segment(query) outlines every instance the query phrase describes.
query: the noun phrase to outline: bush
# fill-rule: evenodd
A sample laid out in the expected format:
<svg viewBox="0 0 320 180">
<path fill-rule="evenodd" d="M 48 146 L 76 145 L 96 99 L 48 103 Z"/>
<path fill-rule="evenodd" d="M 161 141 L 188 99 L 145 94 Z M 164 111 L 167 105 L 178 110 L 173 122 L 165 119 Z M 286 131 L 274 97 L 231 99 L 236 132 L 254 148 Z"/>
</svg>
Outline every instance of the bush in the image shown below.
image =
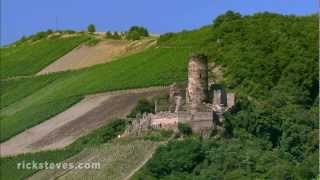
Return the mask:
<svg viewBox="0 0 320 180">
<path fill-rule="evenodd" d="M 87 30 L 89 33 L 93 33 L 96 32 L 96 29 L 94 24 L 90 24 L 87 28 Z"/>
<path fill-rule="evenodd" d="M 201 144 L 198 139 L 188 139 L 184 141 L 171 141 L 168 145 L 164 146 L 158 148 L 153 158 L 148 162 L 146 166 L 149 171 L 157 178 L 166 176 L 172 173 L 176 173 L 185 172 L 190 173 L 198 163 L 201 163 L 204 157 Z"/>
<path fill-rule="evenodd" d="M 73 34 L 77 32 L 76 31 L 67 29 L 68 30 L 64 30 L 63 33 L 69 34 Z"/>
<path fill-rule="evenodd" d="M 91 46 L 93 46 L 99 43 L 100 41 L 100 39 L 95 38 L 91 38 L 90 40 L 86 42 L 86 45 Z"/>
<path fill-rule="evenodd" d="M 102 135 L 103 141 L 103 142 L 107 142 L 114 138 L 118 135 L 124 132 L 124 131 L 126 127 L 126 121 L 121 119 L 114 121 L 108 125 L 106 127 Z"/>
<path fill-rule="evenodd" d="M 31 36 L 32 41 L 36 41 L 44 38 L 47 37 L 48 34 L 45 32 L 40 32 L 36 33 L 36 34 Z"/>
<path fill-rule="evenodd" d="M 121 38 L 121 34 L 120 36 L 118 32 L 111 33 L 109 30 L 108 33 L 107 31 L 105 36 L 107 39 L 111 39 L 120 40 Z"/>
<path fill-rule="evenodd" d="M 108 39 L 112 39 L 113 38 L 113 34 L 109 31 L 107 33 L 106 31 L 105 37 Z"/>
<path fill-rule="evenodd" d="M 121 39 L 121 37 L 118 32 L 114 32 L 113 36 L 114 37 L 112 38 L 117 40 Z"/>
<path fill-rule="evenodd" d="M 143 27 L 136 26 L 132 26 L 127 33 L 127 39 L 130 40 L 138 40 L 142 38 L 140 37 L 145 37 L 149 36 L 149 33 L 147 29 Z"/>
<path fill-rule="evenodd" d="M 192 134 L 192 130 L 190 126 L 188 124 L 184 123 L 179 123 L 178 126 L 179 132 L 183 134 L 183 135 L 187 135 L 187 136 Z"/>
<path fill-rule="evenodd" d="M 143 98 L 139 100 L 136 106 L 133 110 L 128 116 L 128 117 L 133 118 L 134 118 L 138 115 L 136 114 L 150 113 L 154 113 L 154 104 L 148 100 Z"/>
<path fill-rule="evenodd" d="M 166 33 L 162 35 L 160 35 L 159 41 L 158 39 L 158 44 L 161 44 L 168 41 L 173 37 L 174 37 L 175 34 L 173 33 Z"/>
<path fill-rule="evenodd" d="M 172 134 L 172 131 L 162 130 L 154 130 L 152 131 L 151 131 L 147 134 L 144 136 L 144 140 L 157 141 L 164 141 L 168 139 Z"/>
</svg>

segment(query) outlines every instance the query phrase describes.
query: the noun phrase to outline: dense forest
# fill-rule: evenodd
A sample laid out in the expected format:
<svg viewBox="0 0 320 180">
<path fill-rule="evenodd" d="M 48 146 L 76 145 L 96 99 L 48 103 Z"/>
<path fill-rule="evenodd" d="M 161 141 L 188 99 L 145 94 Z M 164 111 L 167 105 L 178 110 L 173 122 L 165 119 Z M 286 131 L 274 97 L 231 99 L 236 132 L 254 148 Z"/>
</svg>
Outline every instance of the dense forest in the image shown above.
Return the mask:
<svg viewBox="0 0 320 180">
<path fill-rule="evenodd" d="M 160 47 L 190 48 L 194 51 L 206 52 L 210 59 L 221 66 L 224 74 L 223 84 L 230 90 L 237 94 L 237 103 L 233 111 L 226 114 L 226 128 L 231 136 L 227 138 L 220 136 L 215 136 L 205 139 L 192 135 L 182 140 L 173 140 L 159 148 L 152 159 L 135 175 L 134 179 L 253 179 L 314 179 L 318 177 L 319 123 L 318 119 L 319 103 L 318 54 L 319 54 L 318 15 L 301 16 L 281 15 L 268 12 L 245 16 L 235 12 L 230 11 L 214 19 L 213 24 L 197 30 L 166 34 L 161 36 L 159 42 Z"/>
</svg>

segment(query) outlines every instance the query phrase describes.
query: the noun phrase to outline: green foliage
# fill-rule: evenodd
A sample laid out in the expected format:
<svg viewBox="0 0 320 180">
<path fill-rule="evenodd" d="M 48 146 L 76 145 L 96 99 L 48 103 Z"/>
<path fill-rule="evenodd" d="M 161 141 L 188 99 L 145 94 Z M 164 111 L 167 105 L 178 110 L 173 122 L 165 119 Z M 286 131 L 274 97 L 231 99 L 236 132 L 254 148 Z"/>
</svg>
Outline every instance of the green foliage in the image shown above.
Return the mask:
<svg viewBox="0 0 320 180">
<path fill-rule="evenodd" d="M 126 39 L 127 38 L 129 40 L 138 40 L 142 38 L 142 37 L 146 37 L 149 36 L 149 33 L 147 29 L 143 27 L 136 26 L 132 26 L 127 33 Z"/>
<path fill-rule="evenodd" d="M 192 130 L 190 126 L 188 124 L 184 123 L 179 123 L 178 126 L 179 132 L 183 134 L 183 135 L 187 135 L 187 136 L 192 134 Z"/>
<path fill-rule="evenodd" d="M 174 172 L 192 172 L 192 171 L 198 163 L 202 162 L 204 155 L 201 150 L 201 144 L 199 140 L 195 139 L 188 139 L 185 141 L 174 141 L 170 143 L 166 146 L 162 146 L 158 148 L 154 157 L 148 162 L 146 166 L 149 171 L 156 177 L 161 177 L 166 176 Z"/>
<path fill-rule="evenodd" d="M 93 37 L 91 38 L 89 38 L 91 39 L 86 42 L 86 45 L 90 46 L 94 46 L 98 44 L 101 40 L 97 38 Z"/>
<path fill-rule="evenodd" d="M 52 30 L 48 30 L 47 32 L 39 32 L 34 35 L 30 36 L 30 39 L 33 41 L 35 41 L 43 39 L 47 37 L 52 33 L 53 33 Z"/>
<path fill-rule="evenodd" d="M 92 33 L 96 32 L 96 29 L 94 24 L 89 24 L 87 28 L 87 31 L 90 33 Z"/>
<path fill-rule="evenodd" d="M 148 133 L 143 136 L 144 141 L 145 140 L 156 141 L 164 141 L 168 139 L 172 134 L 172 131 L 162 130 L 154 130 L 147 132 Z"/>
<path fill-rule="evenodd" d="M 120 36 L 118 32 L 111 33 L 109 30 L 107 33 L 106 31 L 106 35 L 105 35 L 107 39 L 111 39 L 120 40 L 121 38 L 121 34 Z"/>
<path fill-rule="evenodd" d="M 270 13 L 260 13 L 250 16 L 242 16 L 238 13 L 229 11 L 225 14 L 216 18 L 213 25 L 192 31 L 165 35 L 161 36 L 158 42 L 160 47 L 189 48 L 193 51 L 199 51 L 206 52 L 212 61 L 221 66 L 224 73 L 224 84 L 237 93 L 237 103 L 235 108 L 225 115 L 232 138 L 226 139 L 211 139 L 202 141 L 205 156 L 204 160 L 196 165 L 192 172 L 185 171 L 179 174 L 167 170 L 160 165 L 154 169 L 146 167 L 139 174 L 159 178 L 159 174 L 151 172 L 165 172 L 163 179 L 173 179 L 181 177 L 188 177 L 192 179 L 314 179 L 318 176 L 319 143 L 319 93 L 318 70 L 319 39 L 317 30 L 318 16 L 314 15 L 301 17 L 295 16 L 286 16 Z M 162 161 L 169 161 L 170 157 L 160 156 L 168 159 Z M 158 159 L 160 155 L 156 154 L 154 159 Z M 176 152 L 182 149 L 175 149 Z"/>
<path fill-rule="evenodd" d="M 1 78 L 5 78 L 9 77 L 27 75 L 31 75 L 36 73 L 73 49 L 83 42 L 89 39 L 87 36 L 76 36 L 74 37 L 65 38 L 49 39 L 42 39 L 36 42 L 32 43 L 24 43 L 18 46 L 12 46 L 0 49 L 1 53 Z"/>
<path fill-rule="evenodd" d="M 316 158 L 316 153 L 301 164 L 283 157 L 291 156 L 277 149 L 272 150 L 266 141 L 255 138 L 244 132 L 237 132 L 234 134 L 240 138 L 224 139 L 207 139 L 200 141 L 189 138 L 184 140 L 172 141 L 166 146 L 159 147 L 152 159 L 135 175 L 133 179 L 153 178 L 160 179 L 178 179 L 184 177 L 191 179 L 278 179 L 311 179 L 317 175 L 317 168 L 311 169 L 307 167 L 315 167 L 309 163 L 313 162 L 312 158 Z"/>
<path fill-rule="evenodd" d="M 148 100 L 148 99 L 143 98 L 139 100 L 136 106 L 128 116 L 128 117 L 135 118 L 138 114 L 142 115 L 144 113 L 154 113 L 154 103 Z"/>
<path fill-rule="evenodd" d="M 168 41 L 176 35 L 173 33 L 164 33 L 166 34 L 160 35 L 159 41 L 158 39 L 158 44 L 163 44 Z"/>
<path fill-rule="evenodd" d="M 114 32 L 113 39 L 114 39 L 118 40 L 122 38 L 121 37 L 118 32 Z"/>
<path fill-rule="evenodd" d="M 10 157 L 4 157 L 0 159 L 1 165 L 0 170 L 1 168 L 1 179 L 14 180 L 22 179 L 35 173 L 38 170 L 17 169 L 17 163 L 26 162 L 46 162 L 44 161 L 55 163 L 60 162 L 82 151 L 83 149 L 99 145 L 109 141 L 116 137 L 118 135 L 123 133 L 126 127 L 126 121 L 119 119 L 120 120 L 115 120 L 104 126 L 92 132 L 86 136 L 80 138 L 70 145 L 65 148 L 60 150 L 46 151 L 35 153 L 26 154 Z"/>
<path fill-rule="evenodd" d="M 106 32 L 105 36 L 108 40 L 109 39 L 113 38 L 113 36 L 111 32 L 109 31 L 107 32 Z"/>
<path fill-rule="evenodd" d="M 54 31 L 51 29 L 46 30 L 48 31 L 41 31 L 31 35 L 27 37 L 28 36 L 23 36 L 17 41 L 12 44 L 8 45 L 9 47 L 12 46 L 18 46 L 23 44 L 27 42 L 31 43 L 36 41 L 41 40 L 48 38 L 54 38 L 59 37 L 63 34 L 73 34 L 77 32 L 73 30 L 58 30 Z"/>
<path fill-rule="evenodd" d="M 197 30 L 165 35 L 160 37 L 158 49 L 150 49 L 142 53 L 136 54 L 117 61 L 74 72 L 46 76 L 49 80 L 34 78 L 16 81 L 14 80 L 2 83 L 4 87 L 4 96 L 5 108 L 0 111 L 4 117 L 0 123 L 9 123 L 9 119 L 24 126 L 30 124 L 23 117 L 33 113 L 34 120 L 38 121 L 47 114 L 49 108 L 52 114 L 59 112 L 63 109 L 52 108 L 51 102 L 98 92 L 158 85 L 166 85 L 176 81 L 182 81 L 186 79 L 186 58 L 190 51 L 206 52 L 212 61 L 222 66 L 224 74 L 224 84 L 237 93 L 237 106 L 225 116 L 233 136 L 229 139 L 213 139 L 203 140 L 189 139 L 171 142 L 167 145 L 159 148 L 151 161 L 137 174 L 142 175 L 136 179 L 236 179 L 315 179 L 318 174 L 318 137 L 319 124 L 318 119 L 319 108 L 318 69 L 319 39 L 317 30 L 318 16 L 314 15 L 301 17 L 295 16 L 285 16 L 269 13 L 260 13 L 246 17 L 232 11 L 218 17 L 211 26 L 207 26 Z M 135 30 L 133 34 L 137 39 L 139 33 Z M 16 132 L 12 126 L 11 131 Z M 37 92 L 32 93 L 33 89 Z"/>
</svg>

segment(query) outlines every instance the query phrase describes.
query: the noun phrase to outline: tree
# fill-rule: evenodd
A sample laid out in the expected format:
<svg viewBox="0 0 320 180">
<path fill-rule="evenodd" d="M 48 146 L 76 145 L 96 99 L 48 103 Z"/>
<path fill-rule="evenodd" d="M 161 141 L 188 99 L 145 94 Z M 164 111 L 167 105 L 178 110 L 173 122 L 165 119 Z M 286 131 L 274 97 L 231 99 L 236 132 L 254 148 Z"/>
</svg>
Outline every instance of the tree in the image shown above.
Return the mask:
<svg viewBox="0 0 320 180">
<path fill-rule="evenodd" d="M 142 38 L 140 37 L 145 37 L 149 36 L 149 33 L 147 29 L 143 27 L 136 26 L 132 26 L 129 30 L 127 34 L 127 39 L 132 40 L 138 40 Z"/>
<path fill-rule="evenodd" d="M 94 24 L 90 24 L 87 28 L 87 31 L 90 33 L 92 33 L 96 31 L 95 25 Z"/>
<path fill-rule="evenodd" d="M 154 104 L 148 100 L 144 98 L 143 98 L 139 100 L 136 106 L 133 110 L 128 116 L 128 117 L 135 118 L 137 114 L 149 113 L 153 113 L 154 111 Z"/>
<path fill-rule="evenodd" d="M 106 33 L 106 38 L 109 39 L 113 39 L 117 40 L 121 39 L 121 35 L 119 35 L 119 33 L 115 31 L 113 34 L 109 31 Z"/>
<path fill-rule="evenodd" d="M 198 139 L 189 139 L 182 141 L 174 141 L 170 142 L 167 146 L 162 146 L 158 148 L 155 154 L 151 160 L 147 162 L 146 168 L 156 177 L 161 177 L 166 176 L 174 172 L 178 173 L 181 172 L 185 172 L 190 173 L 194 169 L 197 164 L 201 163 L 204 157 L 201 144 Z"/>
</svg>

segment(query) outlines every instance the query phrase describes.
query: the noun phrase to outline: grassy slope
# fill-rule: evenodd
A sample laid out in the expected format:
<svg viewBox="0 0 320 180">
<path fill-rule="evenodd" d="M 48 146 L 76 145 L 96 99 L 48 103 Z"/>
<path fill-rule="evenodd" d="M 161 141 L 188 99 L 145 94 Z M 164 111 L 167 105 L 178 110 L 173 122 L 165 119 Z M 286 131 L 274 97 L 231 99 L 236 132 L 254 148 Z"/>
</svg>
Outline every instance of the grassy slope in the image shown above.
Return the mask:
<svg viewBox="0 0 320 180">
<path fill-rule="evenodd" d="M 17 163 L 26 162 L 31 162 L 33 161 L 42 163 L 46 161 L 51 163 L 55 163 L 60 162 L 80 152 L 84 149 L 94 147 L 109 141 L 118 135 L 123 133 L 127 123 L 123 120 L 117 120 L 92 132 L 89 135 L 82 137 L 70 145 L 65 148 L 60 150 L 50 151 L 42 151 L 44 152 L 26 154 L 12 157 L 0 158 L 0 168 L 1 172 L 0 175 L 1 179 L 15 180 L 24 178 L 33 174 L 38 171 L 34 169 L 30 170 L 26 169 L 17 169 Z"/>
<path fill-rule="evenodd" d="M 65 170 L 58 170 L 54 171 L 52 170 L 42 171 L 31 177 L 35 180 L 40 179 L 46 179 L 49 177 L 55 177 L 58 175 L 64 174 L 58 178 L 61 179 L 123 179 L 141 163 L 153 153 L 154 149 L 158 146 L 160 142 L 145 141 L 140 139 L 134 138 L 125 139 L 121 139 L 99 146 L 90 148 L 63 162 L 88 162 L 87 159 L 90 159 L 90 162 L 99 162 L 102 167 L 98 170 L 91 169 L 85 170 L 75 170 L 66 172 Z"/>
<path fill-rule="evenodd" d="M 136 88 L 161 85 L 166 85 L 176 81 L 186 80 L 186 62 L 189 51 L 188 49 L 161 48 L 151 49 L 144 52 L 126 57 L 120 60 L 105 64 L 77 71 L 60 73 L 21 80 L 12 80 L 1 84 L 4 91 L 1 97 L 4 104 L 1 104 L 1 136 L 0 140 L 3 141 L 26 129 L 31 127 L 66 109 L 67 107 L 81 99 L 84 95 L 99 92 L 123 89 Z"/>
<path fill-rule="evenodd" d="M 65 38 L 43 39 L 32 43 L 26 42 L 17 46 L 12 46 L 4 48 L 1 48 L 1 73 L 0 77 L 4 78 L 25 75 L 31 75 L 36 73 L 68 52 L 79 45 L 81 43 L 89 39 L 87 36 L 76 36 L 72 37 Z"/>
</svg>

